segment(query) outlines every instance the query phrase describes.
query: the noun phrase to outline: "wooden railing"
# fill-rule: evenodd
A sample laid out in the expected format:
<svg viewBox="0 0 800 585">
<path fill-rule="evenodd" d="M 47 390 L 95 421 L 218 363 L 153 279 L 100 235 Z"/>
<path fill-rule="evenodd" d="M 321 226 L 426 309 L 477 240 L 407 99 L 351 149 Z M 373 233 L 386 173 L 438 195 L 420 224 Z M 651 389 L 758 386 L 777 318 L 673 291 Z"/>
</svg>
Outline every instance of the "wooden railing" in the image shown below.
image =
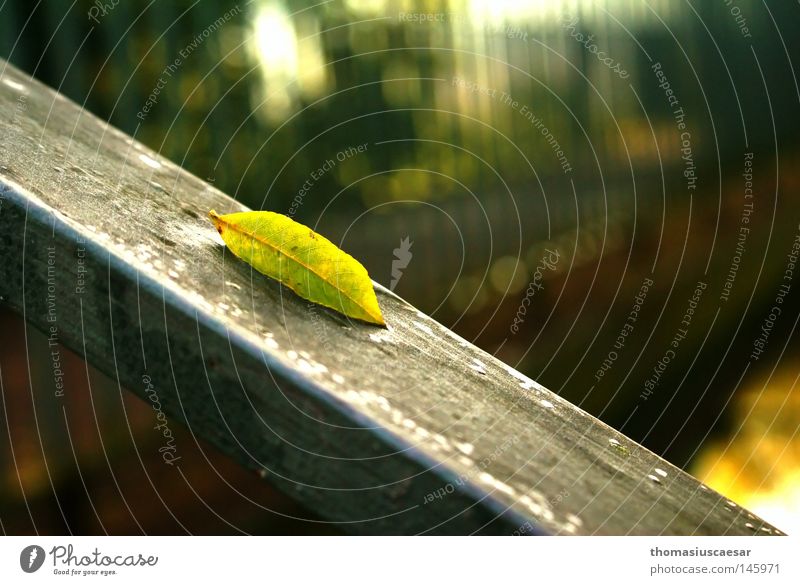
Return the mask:
<svg viewBox="0 0 800 585">
<path fill-rule="evenodd" d="M 228 255 L 206 215 L 211 207 L 222 213 L 243 210 L 242 205 L 0 60 L 0 130 L 2 137 L 0 168 L 0 298 L 53 340 L 53 347 L 67 346 L 148 402 L 157 401 L 165 421 L 178 421 L 294 498 L 346 530 L 360 533 L 647 534 L 746 534 L 773 532 L 773 528 L 619 433 L 458 336 L 376 283 L 375 287 L 388 330 L 357 323 L 305 301 Z M 180 471 L 180 445 L 165 437 L 163 462 Z M 47 399 L 59 402 L 70 388 L 61 386 Z"/>
</svg>

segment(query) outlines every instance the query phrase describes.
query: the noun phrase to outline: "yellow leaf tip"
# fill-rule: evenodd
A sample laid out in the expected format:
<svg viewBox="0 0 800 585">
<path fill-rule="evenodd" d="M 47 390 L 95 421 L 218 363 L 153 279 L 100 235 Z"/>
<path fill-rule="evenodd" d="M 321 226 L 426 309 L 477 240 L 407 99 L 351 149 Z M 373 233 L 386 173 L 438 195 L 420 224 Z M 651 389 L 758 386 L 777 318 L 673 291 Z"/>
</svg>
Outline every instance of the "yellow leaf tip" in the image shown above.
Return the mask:
<svg viewBox="0 0 800 585">
<path fill-rule="evenodd" d="M 211 209 L 208 213 L 208 216 L 214 224 L 217 230 L 221 235 L 222 230 L 221 223 L 222 225 L 221 217 L 215 210 Z"/>
<path fill-rule="evenodd" d="M 372 323 L 385 327 L 386 327 L 386 324 L 376 300 L 376 307 L 373 309 L 366 309 L 369 315 Z"/>
</svg>

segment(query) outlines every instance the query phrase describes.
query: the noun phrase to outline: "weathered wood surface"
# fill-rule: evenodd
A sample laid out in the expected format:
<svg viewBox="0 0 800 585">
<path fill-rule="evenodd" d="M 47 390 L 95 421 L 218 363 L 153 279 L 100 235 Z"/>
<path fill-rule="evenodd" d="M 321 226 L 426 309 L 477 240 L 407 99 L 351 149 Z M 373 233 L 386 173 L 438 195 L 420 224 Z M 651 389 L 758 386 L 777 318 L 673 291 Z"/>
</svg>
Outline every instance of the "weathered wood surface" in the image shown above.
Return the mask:
<svg viewBox="0 0 800 585">
<path fill-rule="evenodd" d="M 148 375 L 166 413 L 342 528 L 357 533 L 748 534 L 776 531 L 660 458 L 454 334 L 385 289 L 375 285 L 389 329 L 352 322 L 302 300 L 227 254 L 206 214 L 211 207 L 222 213 L 243 210 L 242 205 L 0 60 L 0 194 L 0 297 L 46 333 L 55 325 L 58 339 L 144 398 Z"/>
</svg>

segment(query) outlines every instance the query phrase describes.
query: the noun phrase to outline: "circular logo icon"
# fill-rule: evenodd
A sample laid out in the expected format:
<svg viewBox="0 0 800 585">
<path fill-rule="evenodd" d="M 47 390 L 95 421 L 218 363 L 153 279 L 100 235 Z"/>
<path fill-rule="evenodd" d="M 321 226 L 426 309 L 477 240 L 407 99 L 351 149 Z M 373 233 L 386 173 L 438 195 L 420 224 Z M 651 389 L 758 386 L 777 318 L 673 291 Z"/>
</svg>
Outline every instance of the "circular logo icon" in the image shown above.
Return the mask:
<svg viewBox="0 0 800 585">
<path fill-rule="evenodd" d="M 41 568 L 45 560 L 45 551 L 41 546 L 35 545 L 29 545 L 23 549 L 20 555 L 20 565 L 22 570 L 27 573 L 32 573 Z"/>
</svg>

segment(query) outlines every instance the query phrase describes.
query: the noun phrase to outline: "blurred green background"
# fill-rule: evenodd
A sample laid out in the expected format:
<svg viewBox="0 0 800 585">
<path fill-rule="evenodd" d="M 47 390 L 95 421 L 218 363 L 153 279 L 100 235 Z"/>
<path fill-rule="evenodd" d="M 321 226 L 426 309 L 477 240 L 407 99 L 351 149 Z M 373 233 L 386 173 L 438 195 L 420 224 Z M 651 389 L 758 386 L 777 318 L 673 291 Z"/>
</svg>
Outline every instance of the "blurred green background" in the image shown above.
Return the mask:
<svg viewBox="0 0 800 585">
<path fill-rule="evenodd" d="M 0 55 L 250 207 L 292 214 L 362 260 L 373 277 L 460 334 L 741 503 L 750 506 L 787 532 L 800 525 L 800 462 L 797 340 L 798 297 L 793 284 L 763 355 L 752 359 L 753 344 L 776 297 L 799 224 L 800 96 L 794 64 L 800 62 L 799 7 L 792 3 L 575 0 L 478 1 L 176 2 L 8 2 L 0 3 Z M 143 461 L 135 447 L 151 441 L 149 407 L 73 357 L 70 395 L 85 397 L 73 406 L 85 422 L 74 434 L 86 439 L 62 453 L 45 453 L 30 422 L 31 399 L 46 352 L 21 354 L 20 337 L 43 342 L 4 308 L 0 357 L 8 441 L 0 450 L 5 476 L 0 514 L 5 532 L 261 532 L 322 532 L 331 528 L 285 516 L 315 517 L 216 455 L 226 481 L 208 478 L 209 446 L 199 445 L 192 479 L 203 487 L 201 497 L 169 478 L 152 481 L 159 462 Z M 667 366 L 659 370 L 699 281 L 706 285 L 690 324 Z M 264 504 L 257 508 L 230 490 L 233 484 Z M 742 241 L 742 214 L 751 201 L 747 237 Z M 114 424 L 121 416 L 131 420 L 131 432 Z M 128 496 L 149 481 L 146 495 Z M 542 264 L 557 251 L 558 262 Z"/>
</svg>

